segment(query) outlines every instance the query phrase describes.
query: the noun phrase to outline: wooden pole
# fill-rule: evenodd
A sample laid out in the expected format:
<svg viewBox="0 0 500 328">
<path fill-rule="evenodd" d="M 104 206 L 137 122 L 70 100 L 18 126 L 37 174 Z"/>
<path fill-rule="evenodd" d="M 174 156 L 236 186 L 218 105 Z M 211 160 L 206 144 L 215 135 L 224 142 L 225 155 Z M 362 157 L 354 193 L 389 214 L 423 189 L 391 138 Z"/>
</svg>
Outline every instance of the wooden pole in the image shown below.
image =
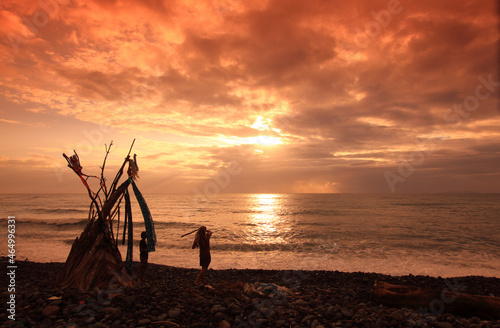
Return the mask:
<svg viewBox="0 0 500 328">
<path fill-rule="evenodd" d="M 191 234 L 199 230 L 197 229 L 194 230 L 181 236 L 181 238 Z"/>
</svg>

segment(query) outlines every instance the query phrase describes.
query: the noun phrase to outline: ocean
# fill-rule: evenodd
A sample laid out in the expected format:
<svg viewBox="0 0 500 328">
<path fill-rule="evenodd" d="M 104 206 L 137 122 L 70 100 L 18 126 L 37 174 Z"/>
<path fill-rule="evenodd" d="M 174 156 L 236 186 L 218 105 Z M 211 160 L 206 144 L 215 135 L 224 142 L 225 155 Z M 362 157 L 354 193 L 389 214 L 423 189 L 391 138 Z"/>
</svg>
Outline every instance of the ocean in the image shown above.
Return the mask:
<svg viewBox="0 0 500 328">
<path fill-rule="evenodd" d="M 211 269 L 269 269 L 334 270 L 350 272 L 374 272 L 395 275 L 411 274 L 450 277 L 474 275 L 500 277 L 500 194 L 221 194 L 202 200 L 191 194 L 144 194 L 154 220 L 157 239 L 156 251 L 149 254 L 149 262 L 188 268 L 198 268 L 198 251 L 191 249 L 194 234 L 181 239 L 182 235 L 204 225 L 214 233 L 211 242 L 212 258 Z M 26 259 L 39 262 L 64 262 L 75 238 L 79 236 L 85 226 L 90 202 L 87 194 L 1 194 L 0 200 L 2 232 L 0 243 L 2 256 L 8 255 L 7 216 L 15 216 L 16 224 L 15 242 L 17 261 Z M 144 222 L 138 204 L 133 202 L 134 242 L 134 261 L 139 259 L 138 245 Z M 119 247 L 124 260 L 127 247 L 120 244 L 122 240 L 120 232 Z M 120 230 L 124 225 L 121 217 Z M 117 221 L 113 225 L 116 233 Z"/>
</svg>

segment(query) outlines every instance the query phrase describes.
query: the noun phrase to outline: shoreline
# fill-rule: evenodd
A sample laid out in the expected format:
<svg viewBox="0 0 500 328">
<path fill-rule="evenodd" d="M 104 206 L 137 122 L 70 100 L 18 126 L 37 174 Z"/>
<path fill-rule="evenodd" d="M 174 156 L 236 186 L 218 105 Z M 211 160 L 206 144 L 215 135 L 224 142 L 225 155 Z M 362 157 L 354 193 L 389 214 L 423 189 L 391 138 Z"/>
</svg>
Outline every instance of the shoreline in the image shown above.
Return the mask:
<svg viewBox="0 0 500 328">
<path fill-rule="evenodd" d="M 306 269 L 284 268 L 277 269 L 257 268 L 241 268 L 234 267 L 230 268 L 220 268 L 212 269 L 217 271 L 236 270 L 242 271 L 249 270 L 278 271 L 303 271 L 307 272 L 311 271 L 320 272 L 333 272 L 352 273 L 373 274 L 392 277 L 409 276 L 418 276 L 442 279 L 466 278 L 471 277 L 487 278 L 500 279 L 500 275 L 496 276 L 490 275 L 475 274 L 457 275 L 450 276 L 426 274 L 417 274 L 411 273 L 395 274 L 372 271 L 347 271 L 339 270 L 317 269 Z M 186 270 L 199 270 L 197 265 L 188 266 L 172 265 L 159 263 L 149 262 L 150 265 L 162 266 Z M 53 261 L 44 261 L 32 260 L 26 257 L 17 257 L 16 262 L 24 262 L 24 261 L 41 264 L 47 263 L 62 264 L 65 262 Z M 191 252 L 193 259 L 192 263 L 196 263 L 197 259 L 197 253 Z M 0 255 L 0 261 L 5 261 L 6 255 Z M 126 244 L 123 250 L 120 248 L 121 254 L 126 253 Z M 68 249 L 68 253 L 71 248 L 70 246 Z M 135 259 L 133 263 L 137 263 Z M 123 247 L 120 244 L 119 247 Z M 65 258 L 67 258 L 66 254 Z M 213 261 L 211 265 L 212 267 Z"/>
<path fill-rule="evenodd" d="M 232 265 L 227 261 L 221 264 L 220 258 L 231 258 L 234 254 L 228 254 L 214 247 L 214 250 L 217 254 L 217 261 L 211 263 L 211 267 L 215 270 L 266 270 L 297 271 L 324 271 L 328 272 L 337 271 L 351 273 L 356 272 L 360 272 L 369 274 L 373 273 L 391 276 L 404 276 L 408 275 L 421 276 L 440 277 L 444 279 L 451 279 L 457 277 L 468 277 L 473 276 L 489 278 L 500 278 L 500 271 L 494 267 L 490 270 L 478 269 L 477 265 L 474 269 L 459 267 L 455 268 L 429 267 L 429 263 L 421 263 L 422 265 L 418 266 L 419 262 L 411 262 L 411 267 L 403 270 L 401 263 L 395 263 L 390 270 L 376 269 L 372 263 L 367 263 L 366 267 L 369 269 L 365 271 L 358 269 L 364 265 L 356 265 L 356 267 L 346 268 L 345 265 L 338 265 L 335 267 L 328 265 L 317 265 L 323 258 L 317 258 L 298 259 L 299 266 L 284 266 L 283 261 L 274 265 L 268 263 L 264 263 L 259 267 L 257 266 L 259 262 L 254 260 L 250 263 L 240 257 L 236 265 Z M 186 269 L 194 269 L 198 268 L 197 257 L 197 252 L 191 250 L 189 246 L 182 249 L 177 253 L 167 253 L 159 254 L 163 250 L 157 250 L 150 258 L 150 263 Z M 25 254 L 16 258 L 20 261 L 26 260 L 39 263 L 64 263 L 71 249 L 74 237 L 62 251 L 65 255 L 54 259 L 50 259 L 46 257 L 38 258 L 26 253 L 26 247 L 24 250 Z M 119 245 L 120 254 L 126 254 L 127 250 L 127 246 Z M 385 268 L 393 262 L 386 261 L 376 266 Z M 309 263 L 312 269 L 302 269 L 308 266 L 301 263 Z M 136 253 L 133 260 L 138 260 Z M 244 262 L 249 266 L 241 266 Z M 268 257 L 265 255 L 260 255 L 260 257 Z M 160 254 L 160 259 L 156 256 Z"/>
<path fill-rule="evenodd" d="M 193 282 L 200 270 L 150 263 L 145 281 L 126 288 L 113 287 L 88 291 L 62 290 L 52 285 L 63 263 L 57 262 L 42 263 L 27 261 L 16 261 L 16 319 L 23 322 L 28 327 L 255 327 L 373 327 L 399 326 L 420 327 L 500 327 L 500 318 L 484 318 L 451 314 L 435 306 L 436 302 L 419 309 L 391 308 L 374 301 L 371 294 L 376 281 L 443 291 L 456 289 L 458 293 L 500 297 L 500 278 L 476 276 L 446 278 L 414 275 L 394 276 L 375 273 L 357 272 L 242 269 L 208 270 L 207 275 L 209 286 L 194 286 Z M 2 310 L 0 322 L 10 324 L 6 307 L 8 294 L 5 289 L 2 294 Z M 140 264 L 134 261 L 134 273 L 139 273 Z M 1 265 L 7 266 L 7 258 L 1 257 Z"/>
</svg>

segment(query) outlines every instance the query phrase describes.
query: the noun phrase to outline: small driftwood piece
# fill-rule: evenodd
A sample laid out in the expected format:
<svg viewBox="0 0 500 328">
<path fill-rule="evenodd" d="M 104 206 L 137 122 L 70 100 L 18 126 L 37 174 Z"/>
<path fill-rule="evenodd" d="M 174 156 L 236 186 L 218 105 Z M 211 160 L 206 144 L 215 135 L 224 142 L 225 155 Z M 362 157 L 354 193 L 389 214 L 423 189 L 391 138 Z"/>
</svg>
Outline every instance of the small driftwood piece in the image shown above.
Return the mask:
<svg viewBox="0 0 500 328">
<path fill-rule="evenodd" d="M 399 308 L 405 307 L 410 308 L 421 308 L 439 311 L 469 317 L 476 316 L 485 319 L 500 319 L 500 298 L 489 296 L 474 295 L 451 291 L 443 290 L 424 289 L 413 286 L 408 286 L 394 285 L 380 281 L 375 286 L 372 295 L 374 301 L 383 304 L 387 306 Z"/>
</svg>

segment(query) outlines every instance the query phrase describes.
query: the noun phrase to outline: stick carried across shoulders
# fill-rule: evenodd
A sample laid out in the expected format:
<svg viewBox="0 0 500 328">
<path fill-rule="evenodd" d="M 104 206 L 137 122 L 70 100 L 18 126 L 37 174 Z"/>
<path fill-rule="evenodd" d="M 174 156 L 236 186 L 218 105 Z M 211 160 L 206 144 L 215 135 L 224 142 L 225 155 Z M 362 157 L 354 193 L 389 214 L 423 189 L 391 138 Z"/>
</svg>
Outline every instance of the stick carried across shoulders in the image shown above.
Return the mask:
<svg viewBox="0 0 500 328">
<path fill-rule="evenodd" d="M 181 238 L 191 234 L 199 230 L 197 229 L 194 230 L 181 236 Z"/>
</svg>

